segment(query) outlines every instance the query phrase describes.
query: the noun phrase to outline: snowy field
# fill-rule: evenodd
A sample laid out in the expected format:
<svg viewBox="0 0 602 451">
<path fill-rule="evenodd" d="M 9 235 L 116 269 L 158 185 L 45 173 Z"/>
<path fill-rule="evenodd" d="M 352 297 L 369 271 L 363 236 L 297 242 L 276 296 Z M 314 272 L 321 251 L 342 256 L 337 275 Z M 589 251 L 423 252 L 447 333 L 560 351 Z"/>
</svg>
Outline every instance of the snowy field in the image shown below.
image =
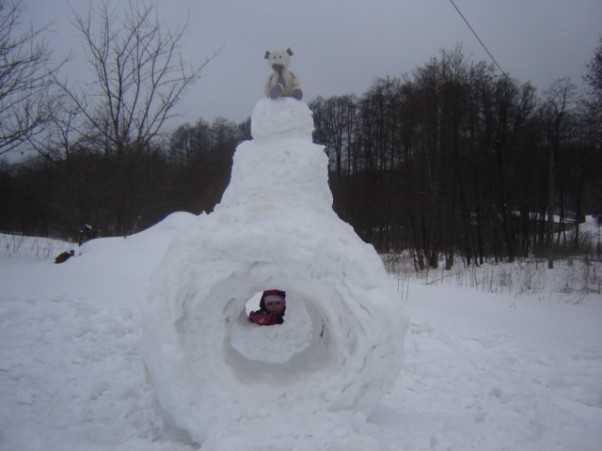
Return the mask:
<svg viewBox="0 0 602 451">
<path fill-rule="evenodd" d="M 402 370 L 395 386 L 364 423 L 355 426 L 382 449 L 531 450 L 598 450 L 602 448 L 602 302 L 599 285 L 578 293 L 567 289 L 567 280 L 576 280 L 567 264 L 552 271 L 537 269 L 537 289 L 527 294 L 516 281 L 514 291 L 524 291 L 520 295 L 500 289 L 474 281 L 492 280 L 493 266 L 438 281 L 435 273 L 429 282 L 404 278 L 399 281 L 399 300 L 410 316 L 410 329 L 407 335 Z M 148 278 L 174 234 L 189 224 L 193 215 L 177 213 L 151 229 L 126 238 L 104 238 L 85 243 L 66 264 L 53 264 L 53 256 L 72 246 L 67 243 L 2 235 L 0 241 L 0 450 L 187 450 L 199 448 L 165 424 L 145 372 L 140 352 L 141 324 L 138 301 Z M 327 443 L 330 449 L 349 449 L 344 436 L 336 430 L 315 432 L 311 444 Z M 303 438 L 310 434 L 311 424 L 296 424 L 296 430 L 276 445 L 286 444 L 287 449 L 308 449 Z M 275 431 L 286 423 L 286 418 L 261 426 Z M 254 437 L 249 437 L 248 449 L 252 448 Z"/>
</svg>

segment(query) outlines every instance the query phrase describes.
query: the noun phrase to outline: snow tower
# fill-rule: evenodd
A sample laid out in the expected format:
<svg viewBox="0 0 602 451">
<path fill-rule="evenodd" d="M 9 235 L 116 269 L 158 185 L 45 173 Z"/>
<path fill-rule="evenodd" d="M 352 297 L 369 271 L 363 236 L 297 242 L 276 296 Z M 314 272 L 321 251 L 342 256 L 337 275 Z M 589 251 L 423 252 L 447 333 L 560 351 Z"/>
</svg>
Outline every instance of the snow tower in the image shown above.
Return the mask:
<svg viewBox="0 0 602 451">
<path fill-rule="evenodd" d="M 174 239 L 152 277 L 142 303 L 144 358 L 160 403 L 172 421 L 198 443 L 220 440 L 273 421 L 290 422 L 295 433 L 311 435 L 311 431 L 299 431 L 300 418 L 316 417 L 316 427 L 333 428 L 332 418 L 365 418 L 398 378 L 407 323 L 399 297 L 374 248 L 360 239 L 332 210 L 332 196 L 328 184 L 328 160 L 322 146 L 312 143 L 313 115 L 305 103 L 291 98 L 260 99 L 251 115 L 252 140 L 238 145 L 234 158 L 230 183 L 213 213 L 200 215 L 184 233 Z M 287 291 L 287 311 L 283 325 L 263 327 L 248 322 L 244 307 L 255 294 L 274 288 Z"/>
</svg>

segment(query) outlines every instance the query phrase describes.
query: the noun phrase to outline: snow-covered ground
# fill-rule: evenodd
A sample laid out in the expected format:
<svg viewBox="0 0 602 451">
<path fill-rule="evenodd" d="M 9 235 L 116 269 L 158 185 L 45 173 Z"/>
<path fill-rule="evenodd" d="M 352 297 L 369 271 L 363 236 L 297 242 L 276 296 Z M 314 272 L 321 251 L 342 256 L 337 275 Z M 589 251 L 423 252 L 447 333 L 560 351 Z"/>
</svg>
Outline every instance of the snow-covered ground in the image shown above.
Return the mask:
<svg viewBox="0 0 602 451">
<path fill-rule="evenodd" d="M 426 284 L 412 280 L 400 283 L 399 301 L 409 314 L 411 322 L 401 374 L 392 390 L 383 399 L 366 422 L 351 426 L 364 436 L 373 437 L 382 449 L 561 449 L 598 450 L 602 443 L 602 295 L 593 292 L 574 303 L 574 294 L 559 292 L 552 281 L 563 277 L 567 267 L 561 265 L 548 276 L 550 283 L 539 292 L 520 296 L 486 292 L 456 283 L 458 278 L 450 278 L 446 283 Z M 53 264 L 52 257 L 70 246 L 66 243 L 30 240 L 26 246 L 3 246 L 0 263 L 0 450 L 112 449 L 131 450 L 185 450 L 197 448 L 164 423 L 153 390 L 146 377 L 140 352 L 141 324 L 138 302 L 147 279 L 174 234 L 188 226 L 194 216 L 179 212 L 147 231 L 125 238 L 98 239 L 85 244 L 65 264 Z M 296 424 L 293 432 L 284 418 L 259 426 L 247 440 L 248 449 L 262 433 L 261 428 L 282 429 L 287 437 L 277 443 L 293 449 L 307 449 L 303 437 L 311 437 L 306 444 L 341 443 L 340 449 L 348 449 L 344 429 L 325 432 L 310 424 Z M 14 242 L 18 238 L 2 236 L 0 243 Z"/>
</svg>

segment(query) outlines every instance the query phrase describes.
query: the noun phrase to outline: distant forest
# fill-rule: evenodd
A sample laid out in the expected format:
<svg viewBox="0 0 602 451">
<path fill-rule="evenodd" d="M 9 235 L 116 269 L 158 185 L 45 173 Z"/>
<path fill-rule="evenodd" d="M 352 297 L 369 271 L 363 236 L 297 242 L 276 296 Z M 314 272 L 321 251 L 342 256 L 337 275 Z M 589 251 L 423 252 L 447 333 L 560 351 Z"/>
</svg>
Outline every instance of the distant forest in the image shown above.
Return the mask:
<svg viewBox="0 0 602 451">
<path fill-rule="evenodd" d="M 591 244 L 580 241 L 579 228 L 586 214 L 602 214 L 602 40 L 587 67 L 587 92 L 580 93 L 569 79 L 560 79 L 543 91 L 498 72 L 491 64 L 470 61 L 459 48 L 444 50 L 408 75 L 376 79 L 365 94 L 315 98 L 309 104 L 315 123 L 314 142 L 324 145 L 329 159 L 329 181 L 337 214 L 380 251 L 410 251 L 418 269 L 443 263 L 449 268 L 460 258 L 465 264 L 478 264 L 487 259 L 510 261 L 534 255 L 547 258 L 591 252 Z M 114 104 L 89 105 L 62 85 L 67 94 L 60 98 L 60 110 L 72 115 L 47 117 L 43 133 L 28 135 L 28 142 L 37 150 L 37 156 L 12 164 L 0 159 L 0 231 L 78 240 L 83 226 L 90 225 L 99 236 L 128 235 L 146 228 L 175 211 L 211 212 L 229 182 L 233 154 L 238 143 L 250 139 L 250 119 L 238 124 L 223 118 L 181 125 L 166 136 L 160 120 L 154 129 L 136 126 L 136 117 L 111 121 Z M 104 89 L 109 100 L 111 87 L 109 79 Z M 120 114 L 135 111 L 124 107 Z M 198 74 L 180 81 L 188 83 Z"/>
</svg>

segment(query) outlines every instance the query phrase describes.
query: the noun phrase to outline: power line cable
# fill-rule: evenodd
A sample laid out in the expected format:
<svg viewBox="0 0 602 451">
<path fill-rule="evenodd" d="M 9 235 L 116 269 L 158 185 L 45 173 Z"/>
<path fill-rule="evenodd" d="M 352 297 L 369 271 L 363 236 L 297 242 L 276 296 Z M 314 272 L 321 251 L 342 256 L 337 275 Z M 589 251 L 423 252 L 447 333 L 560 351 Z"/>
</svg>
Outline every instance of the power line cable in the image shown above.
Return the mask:
<svg viewBox="0 0 602 451">
<path fill-rule="evenodd" d="M 481 39 L 463 14 L 453 0 L 449 0 L 454 7 L 460 16 L 476 38 L 493 62 L 503 75 L 506 75 L 506 73 L 501 67 L 492 54 Z"/>
</svg>

